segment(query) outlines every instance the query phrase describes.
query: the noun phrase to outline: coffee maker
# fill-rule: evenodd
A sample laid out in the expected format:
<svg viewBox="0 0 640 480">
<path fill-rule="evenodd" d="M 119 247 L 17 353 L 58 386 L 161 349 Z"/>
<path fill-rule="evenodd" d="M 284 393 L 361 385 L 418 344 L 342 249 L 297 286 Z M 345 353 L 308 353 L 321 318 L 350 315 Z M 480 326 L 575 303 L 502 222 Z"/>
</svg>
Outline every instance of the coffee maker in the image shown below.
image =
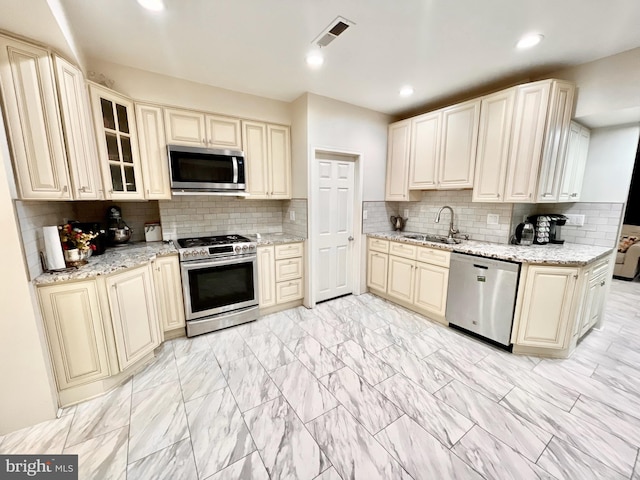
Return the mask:
<svg viewBox="0 0 640 480">
<path fill-rule="evenodd" d="M 566 223 L 568 219 L 565 215 L 559 214 L 549 214 L 549 239 L 550 243 L 555 244 L 563 244 L 565 240 L 562 237 L 562 228 Z"/>
</svg>

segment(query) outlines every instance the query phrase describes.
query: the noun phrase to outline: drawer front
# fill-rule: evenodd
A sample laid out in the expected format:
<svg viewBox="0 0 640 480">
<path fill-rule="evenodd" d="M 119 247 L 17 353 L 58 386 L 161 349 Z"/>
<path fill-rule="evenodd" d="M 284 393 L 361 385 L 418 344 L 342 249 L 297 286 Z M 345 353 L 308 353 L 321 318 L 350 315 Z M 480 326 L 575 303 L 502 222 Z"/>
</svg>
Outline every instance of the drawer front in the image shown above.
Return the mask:
<svg viewBox="0 0 640 480">
<path fill-rule="evenodd" d="M 276 282 L 280 282 L 300 278 L 302 277 L 302 258 L 298 256 L 298 258 L 279 260 L 276 261 Z"/>
<path fill-rule="evenodd" d="M 389 241 L 376 238 L 371 238 L 371 236 L 368 240 L 368 246 L 369 250 L 371 250 L 383 253 L 389 253 Z"/>
<path fill-rule="evenodd" d="M 418 247 L 415 245 L 411 245 L 403 243 L 391 242 L 390 245 L 389 252 L 390 254 L 410 259 L 415 259 Z"/>
<path fill-rule="evenodd" d="M 591 278 L 602 276 L 606 276 L 608 269 L 608 260 L 600 260 L 602 261 L 595 262 L 592 268 Z"/>
<path fill-rule="evenodd" d="M 303 243 L 294 243 L 290 244 L 276 245 L 275 248 L 275 260 L 294 258 L 295 257 L 301 257 L 303 254 Z"/>
<path fill-rule="evenodd" d="M 276 302 L 279 304 L 284 303 L 303 298 L 303 282 L 301 278 L 294 280 L 285 282 L 281 282 L 276 284 Z"/>
<path fill-rule="evenodd" d="M 416 261 L 444 267 L 448 269 L 450 262 L 450 252 L 442 250 L 425 247 L 418 247 Z"/>
</svg>

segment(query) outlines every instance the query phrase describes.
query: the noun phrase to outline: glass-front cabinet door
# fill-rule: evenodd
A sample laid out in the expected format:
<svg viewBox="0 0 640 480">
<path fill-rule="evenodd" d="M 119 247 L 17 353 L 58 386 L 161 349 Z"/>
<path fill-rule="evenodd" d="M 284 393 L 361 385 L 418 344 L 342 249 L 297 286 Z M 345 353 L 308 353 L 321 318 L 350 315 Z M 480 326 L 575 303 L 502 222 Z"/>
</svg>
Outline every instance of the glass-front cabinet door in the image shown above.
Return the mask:
<svg viewBox="0 0 640 480">
<path fill-rule="evenodd" d="M 91 83 L 89 86 L 99 151 L 101 160 L 106 198 L 119 199 L 144 199 L 144 194 L 134 114 L 133 103 L 130 99 L 99 85 Z"/>
</svg>

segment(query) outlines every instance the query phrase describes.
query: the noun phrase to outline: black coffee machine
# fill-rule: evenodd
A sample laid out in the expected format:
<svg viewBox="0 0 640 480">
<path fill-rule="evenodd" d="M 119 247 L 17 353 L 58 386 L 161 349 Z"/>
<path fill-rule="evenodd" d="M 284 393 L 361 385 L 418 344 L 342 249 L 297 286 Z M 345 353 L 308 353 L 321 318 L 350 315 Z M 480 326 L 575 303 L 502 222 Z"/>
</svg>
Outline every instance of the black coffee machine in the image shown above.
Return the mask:
<svg viewBox="0 0 640 480">
<path fill-rule="evenodd" d="M 550 224 L 549 239 L 550 243 L 555 244 L 562 244 L 566 241 L 562 237 L 562 228 L 566 223 L 568 219 L 565 215 L 559 214 L 549 214 Z"/>
<path fill-rule="evenodd" d="M 540 215 L 534 215 L 527 218 L 533 224 L 535 229 L 534 243 L 542 245 L 547 243 L 558 244 L 563 244 L 564 240 L 561 233 L 562 227 L 568 219 L 565 215 L 559 214 L 544 214 Z"/>
</svg>

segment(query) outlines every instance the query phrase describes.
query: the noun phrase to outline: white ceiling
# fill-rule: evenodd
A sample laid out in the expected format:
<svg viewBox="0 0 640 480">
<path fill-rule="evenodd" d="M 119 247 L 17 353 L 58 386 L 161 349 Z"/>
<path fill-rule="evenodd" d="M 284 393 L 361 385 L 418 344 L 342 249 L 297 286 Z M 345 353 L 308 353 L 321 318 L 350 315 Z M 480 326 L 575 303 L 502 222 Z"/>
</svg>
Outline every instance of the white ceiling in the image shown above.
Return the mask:
<svg viewBox="0 0 640 480">
<path fill-rule="evenodd" d="M 590 61 L 640 46 L 640 0 L 306 0 L 165 0 L 166 10 L 157 15 L 142 9 L 135 0 L 59 0 L 66 12 L 71 30 L 83 55 L 219 87 L 291 102 L 306 90 L 385 113 L 395 114 L 509 78 L 522 77 Z M 310 70 L 303 61 L 313 39 L 339 15 L 356 23 L 324 50 L 325 64 L 320 70 Z M 533 31 L 545 34 L 545 40 L 533 50 L 517 51 L 514 46 L 520 35 Z M 415 87 L 415 94 L 408 99 L 398 97 L 398 89 L 407 82 Z"/>
</svg>

